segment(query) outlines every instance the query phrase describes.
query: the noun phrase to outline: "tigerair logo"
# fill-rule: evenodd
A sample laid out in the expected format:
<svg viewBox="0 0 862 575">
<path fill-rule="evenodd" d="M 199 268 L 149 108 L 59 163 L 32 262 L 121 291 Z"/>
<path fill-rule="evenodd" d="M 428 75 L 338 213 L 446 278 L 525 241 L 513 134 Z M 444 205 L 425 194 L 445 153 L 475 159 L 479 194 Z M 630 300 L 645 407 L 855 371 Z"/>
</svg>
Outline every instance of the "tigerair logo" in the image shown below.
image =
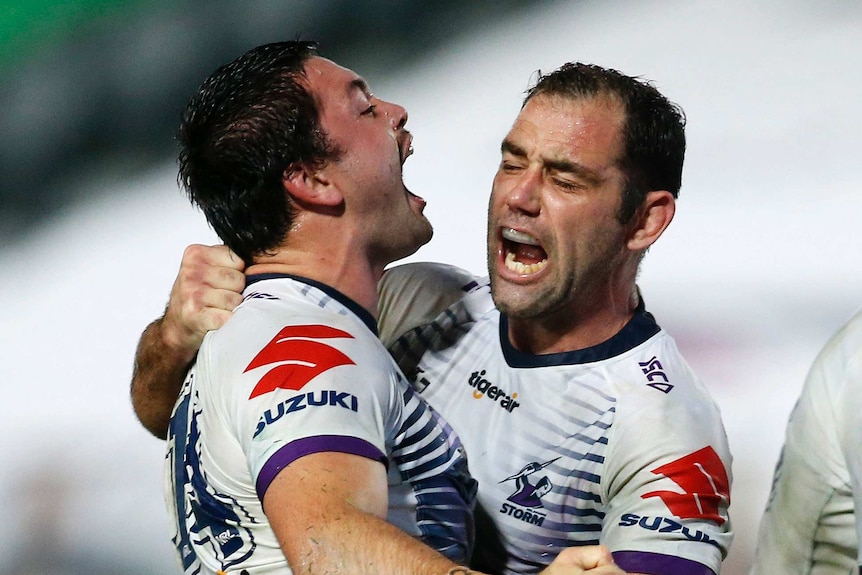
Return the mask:
<svg viewBox="0 0 862 575">
<path fill-rule="evenodd" d="M 501 407 L 510 413 L 522 404 L 515 400 L 518 396 L 517 392 L 510 395 L 485 378 L 486 370 L 480 370 L 472 373 L 468 380 L 468 385 L 473 388 L 473 398 L 478 399 L 485 397 L 497 403 Z"/>
<path fill-rule="evenodd" d="M 530 462 L 518 472 L 500 481 L 499 483 L 515 481 L 515 491 L 507 499 L 508 504 L 504 502 L 499 512 L 513 517 L 521 521 L 541 527 L 546 515 L 539 511 L 543 506 L 541 498 L 552 490 L 553 485 L 547 475 L 538 476 L 534 475 L 558 459 L 556 458 L 542 463 Z"/>
</svg>

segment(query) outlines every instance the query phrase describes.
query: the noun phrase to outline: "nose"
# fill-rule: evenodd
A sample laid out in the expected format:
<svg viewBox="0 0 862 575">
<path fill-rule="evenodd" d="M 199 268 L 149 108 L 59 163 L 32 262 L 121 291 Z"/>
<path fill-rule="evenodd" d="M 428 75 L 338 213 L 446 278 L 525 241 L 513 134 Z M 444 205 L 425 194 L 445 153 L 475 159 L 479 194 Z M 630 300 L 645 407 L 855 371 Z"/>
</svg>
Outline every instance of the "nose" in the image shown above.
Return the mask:
<svg viewBox="0 0 862 575">
<path fill-rule="evenodd" d="M 381 100 L 380 103 L 383 107 L 385 114 L 390 120 L 394 129 L 397 130 L 404 128 L 408 119 L 408 114 L 405 108 L 397 104 Z"/>
<path fill-rule="evenodd" d="M 534 216 L 539 214 L 541 207 L 540 197 L 541 175 L 540 171 L 535 169 L 525 169 L 523 172 L 512 178 L 509 182 L 511 186 L 506 193 L 505 198 L 505 203 L 511 210 L 525 214 Z"/>
</svg>

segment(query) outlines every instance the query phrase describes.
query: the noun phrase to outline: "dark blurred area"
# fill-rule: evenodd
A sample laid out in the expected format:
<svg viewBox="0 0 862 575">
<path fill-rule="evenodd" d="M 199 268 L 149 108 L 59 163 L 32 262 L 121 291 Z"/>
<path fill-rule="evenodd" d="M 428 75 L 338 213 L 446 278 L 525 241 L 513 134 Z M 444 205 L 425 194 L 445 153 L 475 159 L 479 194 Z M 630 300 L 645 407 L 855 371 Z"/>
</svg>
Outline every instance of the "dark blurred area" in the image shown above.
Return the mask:
<svg viewBox="0 0 862 575">
<path fill-rule="evenodd" d="M 471 1 L 373 0 L 367 1 L 329 0 L 249 1 L 226 0 L 158 2 L 154 0 L 79 0 L 75 1 L 7 0 L 0 10 L 0 134 L 0 238 L 7 247 L 24 237 L 47 217 L 94 192 L 88 181 L 120 182 L 174 156 L 174 135 L 182 108 L 199 83 L 216 67 L 257 44 L 298 38 L 319 40 L 323 54 L 368 76 L 394 73 L 435 52 L 444 51 L 453 38 L 486 27 L 535 3 L 517 0 Z"/>
</svg>

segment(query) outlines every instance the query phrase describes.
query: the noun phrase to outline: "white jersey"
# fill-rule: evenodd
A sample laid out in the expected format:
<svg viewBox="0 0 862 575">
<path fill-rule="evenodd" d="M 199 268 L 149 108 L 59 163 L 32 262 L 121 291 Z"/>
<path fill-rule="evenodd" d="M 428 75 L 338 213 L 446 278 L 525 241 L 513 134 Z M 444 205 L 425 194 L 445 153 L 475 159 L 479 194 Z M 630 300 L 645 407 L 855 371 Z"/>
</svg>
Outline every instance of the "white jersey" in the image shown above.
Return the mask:
<svg viewBox="0 0 862 575">
<path fill-rule="evenodd" d="M 759 575 L 838 575 L 859 574 L 861 562 L 859 536 L 862 532 L 862 513 L 854 513 L 854 507 L 862 509 L 862 311 L 829 340 L 814 362 L 787 426 L 785 442 L 776 470 L 771 494 L 761 523 L 752 574 Z"/>
<path fill-rule="evenodd" d="M 303 455 L 320 452 L 345 452 L 381 461 L 389 470 L 389 521 L 457 561 L 464 561 L 472 547 L 472 511 L 476 483 L 469 477 L 460 441 L 411 388 L 377 337 L 373 318 L 365 310 L 332 288 L 301 278 L 274 274 L 249 277 L 243 301 L 224 327 L 207 335 L 182 390 L 171 420 L 166 467 L 166 494 L 176 544 L 185 573 L 240 573 L 248 575 L 291 572 L 261 506 L 264 494 L 278 472 Z"/>
<path fill-rule="evenodd" d="M 389 349 L 423 397 L 456 429 L 469 455 L 471 472 L 479 483 L 476 552 L 470 566 L 491 573 L 534 573 L 544 568 L 564 547 L 603 543 L 611 549 L 619 566 L 632 573 L 698 575 L 718 572 L 732 538 L 728 515 L 731 460 L 718 408 L 679 353 L 674 342 L 641 307 L 620 333 L 600 345 L 578 351 L 536 356 L 513 349 L 507 336 L 507 319 L 494 308 L 487 280 L 473 280 L 453 267 L 415 263 L 388 271 L 381 285 L 382 321 L 408 316 L 429 317 L 435 301 L 456 301 L 433 321 L 411 329 L 411 320 L 404 320 L 395 328 L 381 327 L 386 333 L 403 334 Z M 464 288 L 456 299 L 448 288 L 455 284 Z M 401 293 L 413 301 L 397 299 Z"/>
</svg>

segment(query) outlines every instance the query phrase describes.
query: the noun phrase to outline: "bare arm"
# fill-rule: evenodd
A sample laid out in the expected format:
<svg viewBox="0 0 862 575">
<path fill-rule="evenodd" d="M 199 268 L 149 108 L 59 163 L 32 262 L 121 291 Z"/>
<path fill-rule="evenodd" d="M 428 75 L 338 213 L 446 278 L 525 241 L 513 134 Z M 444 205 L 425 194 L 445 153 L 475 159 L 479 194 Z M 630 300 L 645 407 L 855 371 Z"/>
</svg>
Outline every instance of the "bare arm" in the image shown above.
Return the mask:
<svg viewBox="0 0 862 575">
<path fill-rule="evenodd" d="M 445 575 L 483 575 L 452 562 L 440 554 L 386 522 L 386 476 L 381 464 L 346 454 L 327 453 L 307 456 L 295 462 L 277 476 L 266 493 L 264 505 L 286 555 L 297 567 L 297 573 L 330 569 L 340 572 L 339 565 L 350 565 L 348 572 L 365 565 L 369 573 L 399 573 Z M 133 407 L 142 424 L 156 436 L 165 437 L 173 406 L 188 368 L 194 359 L 206 332 L 224 324 L 240 300 L 245 281 L 242 262 L 225 247 L 193 245 L 186 249 L 164 316 L 151 323 L 142 334 L 136 354 L 131 389 Z M 542 574 L 547 575 L 623 575 L 603 547 L 579 547 L 565 550 Z M 300 530 L 295 526 L 303 522 L 307 530 Z M 348 457 L 359 461 L 343 462 Z"/>
<path fill-rule="evenodd" d="M 387 510 L 387 481 L 385 469 L 381 463 L 354 455 L 328 452 L 308 455 L 292 463 L 276 476 L 263 498 L 264 509 L 295 575 L 342 573 L 378 575 L 384 573 L 395 575 L 483 575 L 477 572 L 458 565 L 385 521 Z M 605 547 L 568 548 L 544 571 L 543 575 L 625 575 L 613 563 L 610 553 Z"/>
<path fill-rule="evenodd" d="M 382 463 L 354 455 L 328 452 L 308 455 L 292 463 L 278 474 L 263 497 L 264 509 L 295 575 L 334 573 L 412 575 L 427 573 L 443 575 L 458 565 L 385 521 L 388 506 L 386 472 Z"/>
<path fill-rule="evenodd" d="M 131 388 L 132 405 L 143 426 L 154 435 L 165 438 L 172 409 L 187 371 L 195 356 L 207 331 L 217 329 L 227 321 L 232 311 L 241 301 L 241 294 L 245 281 L 243 262 L 224 246 L 190 245 L 184 252 L 180 269 L 171 291 L 170 299 L 164 315 L 147 326 L 140 339 L 135 357 Z"/>
</svg>

